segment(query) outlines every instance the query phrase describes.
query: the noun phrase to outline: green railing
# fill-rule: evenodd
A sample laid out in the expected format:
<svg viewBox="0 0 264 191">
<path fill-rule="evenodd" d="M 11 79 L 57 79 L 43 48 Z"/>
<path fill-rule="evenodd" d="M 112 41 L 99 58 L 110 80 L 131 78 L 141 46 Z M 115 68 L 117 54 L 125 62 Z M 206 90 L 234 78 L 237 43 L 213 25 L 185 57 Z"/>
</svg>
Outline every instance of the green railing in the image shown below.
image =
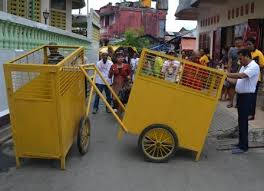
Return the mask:
<svg viewBox="0 0 264 191">
<path fill-rule="evenodd" d="M 86 37 L 69 32 L 53 27 L 32 21 L 3 12 L 0 11 L 0 48 L 9 49 L 20 49 L 27 50 L 32 49 L 41 45 L 47 44 L 50 42 L 55 42 L 61 45 L 76 45 L 83 46 L 87 49 L 90 43 L 90 42 Z"/>
</svg>

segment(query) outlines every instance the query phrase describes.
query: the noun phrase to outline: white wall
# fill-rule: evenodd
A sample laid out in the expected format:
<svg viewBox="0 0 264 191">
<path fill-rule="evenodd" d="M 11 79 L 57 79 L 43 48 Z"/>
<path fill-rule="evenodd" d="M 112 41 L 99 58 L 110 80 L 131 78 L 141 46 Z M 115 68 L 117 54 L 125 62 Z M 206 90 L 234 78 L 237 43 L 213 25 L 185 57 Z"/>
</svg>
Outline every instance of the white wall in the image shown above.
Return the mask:
<svg viewBox="0 0 264 191">
<path fill-rule="evenodd" d="M 264 18 L 264 1 L 262 0 L 256 0 L 252 1 L 248 0 L 230 1 L 230 0 L 229 1 L 228 5 L 215 7 L 209 8 L 207 8 L 207 10 L 204 8 L 201 9 L 201 13 L 198 19 L 198 23 L 197 27 L 199 32 L 203 32 L 215 30 L 220 27 L 223 27 L 235 25 L 247 22 L 249 18 L 250 19 L 259 18 Z M 237 18 L 232 19 L 228 20 L 228 10 L 233 9 L 231 8 L 236 8 L 251 2 L 255 2 L 255 10 L 254 14 L 249 13 L 248 15 L 240 16 Z M 210 17 L 216 15 L 220 15 L 220 21 L 218 24 L 212 25 L 205 27 L 201 27 L 200 25 L 200 21 L 205 18 Z"/>
<path fill-rule="evenodd" d="M 229 2 L 224 4 L 225 5 L 218 5 L 214 7 L 208 5 L 200 8 L 199 9 L 200 14 L 198 20 L 197 29 L 199 34 L 201 33 L 208 32 L 210 35 L 211 43 L 210 41 L 211 47 L 211 54 L 212 56 L 213 38 L 213 31 L 221 27 L 224 27 L 236 25 L 248 22 L 248 19 L 260 18 L 264 18 L 264 0 L 238 0 L 240 1 L 229 0 Z M 249 14 L 245 16 L 245 9 L 244 12 L 244 16 L 240 16 L 237 18 L 232 19 L 228 20 L 228 10 L 232 10 L 232 8 L 236 8 L 246 4 L 248 3 L 250 4 L 255 1 L 255 10 L 254 14 L 250 13 L 250 7 L 249 10 Z M 210 17 L 215 16 L 219 14 L 220 18 L 219 23 L 208 26 L 204 26 L 202 27 L 200 26 L 201 22 L 200 21 L 204 19 Z M 198 34 L 196 47 L 198 50 L 199 44 L 199 36 Z"/>
<path fill-rule="evenodd" d="M 72 31 L 72 0 L 66 0 L 66 30 L 70 32 Z"/>
<path fill-rule="evenodd" d="M 4 75 L 3 64 L 7 62 L 24 53 L 24 51 L 18 50 L 0 49 L 0 117 L 4 116 L 5 114 L 9 113 L 8 106 L 7 96 L 6 92 L 5 79 Z"/>
</svg>

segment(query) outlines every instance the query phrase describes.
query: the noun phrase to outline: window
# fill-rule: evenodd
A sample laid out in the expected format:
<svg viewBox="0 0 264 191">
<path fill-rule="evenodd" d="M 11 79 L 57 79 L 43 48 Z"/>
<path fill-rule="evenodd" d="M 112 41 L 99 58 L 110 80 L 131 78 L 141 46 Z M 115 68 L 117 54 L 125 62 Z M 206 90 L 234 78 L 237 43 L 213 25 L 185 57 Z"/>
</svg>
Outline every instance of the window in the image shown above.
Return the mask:
<svg viewBox="0 0 264 191">
<path fill-rule="evenodd" d="M 246 4 L 245 9 L 245 14 L 248 15 L 249 11 L 249 4 Z"/>
<path fill-rule="evenodd" d="M 3 11 L 3 0 L 0 0 L 0 11 Z"/>
<path fill-rule="evenodd" d="M 236 17 L 239 17 L 239 8 L 236 8 Z"/>
<path fill-rule="evenodd" d="M 241 6 L 240 11 L 240 16 L 243 16 L 244 14 L 244 6 Z"/>
<path fill-rule="evenodd" d="M 62 10 L 66 10 L 66 0 L 52 0 L 51 3 L 51 8 L 56 9 Z"/>
<path fill-rule="evenodd" d="M 105 16 L 105 25 L 103 26 L 108 27 L 110 23 L 110 21 L 109 23 L 110 19 L 109 16 Z"/>
<path fill-rule="evenodd" d="M 251 13 L 254 13 L 255 9 L 255 3 L 253 1 L 251 4 Z"/>
<path fill-rule="evenodd" d="M 209 33 L 201 33 L 199 36 L 199 49 L 203 49 L 207 48 L 210 49 L 210 37 Z"/>
</svg>

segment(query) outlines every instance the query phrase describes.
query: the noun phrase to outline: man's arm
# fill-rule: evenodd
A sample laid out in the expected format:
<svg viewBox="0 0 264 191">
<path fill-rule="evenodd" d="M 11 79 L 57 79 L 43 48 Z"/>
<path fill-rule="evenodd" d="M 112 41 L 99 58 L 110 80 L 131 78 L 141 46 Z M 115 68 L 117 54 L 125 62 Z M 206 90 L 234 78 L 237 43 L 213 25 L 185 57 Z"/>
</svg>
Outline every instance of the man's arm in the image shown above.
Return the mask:
<svg viewBox="0 0 264 191">
<path fill-rule="evenodd" d="M 230 78 L 235 79 L 239 79 L 248 78 L 248 75 L 245 73 L 227 73 L 227 77 Z"/>
<path fill-rule="evenodd" d="M 230 83 L 235 85 L 237 83 L 237 79 L 235 79 L 227 78 L 226 80 Z"/>
<path fill-rule="evenodd" d="M 232 49 L 230 49 L 228 53 L 228 60 L 227 67 L 227 71 L 230 72 L 232 64 L 232 60 L 231 53 Z"/>
</svg>

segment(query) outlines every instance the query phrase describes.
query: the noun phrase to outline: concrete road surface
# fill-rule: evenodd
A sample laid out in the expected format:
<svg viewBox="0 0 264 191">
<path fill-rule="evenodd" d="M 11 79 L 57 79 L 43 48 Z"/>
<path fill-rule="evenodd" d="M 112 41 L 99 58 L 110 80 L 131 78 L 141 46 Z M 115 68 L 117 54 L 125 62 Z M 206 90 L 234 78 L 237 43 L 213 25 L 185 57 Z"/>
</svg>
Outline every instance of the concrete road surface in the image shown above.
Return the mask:
<svg viewBox="0 0 264 191">
<path fill-rule="evenodd" d="M 236 119 L 228 114 L 225 109 L 220 106 L 216 112 L 200 162 L 194 162 L 194 157 L 192 153 L 188 151 L 179 151 L 169 163 L 163 164 L 156 164 L 145 162 L 138 151 L 137 144 L 137 137 L 126 135 L 123 140 L 119 142 L 116 137 L 117 133 L 117 125 L 111 114 L 106 114 L 104 108 L 96 115 L 92 115 L 92 137 L 90 150 L 88 154 L 81 158 L 78 152 L 75 144 L 68 156 L 66 165 L 67 170 L 63 171 L 59 170 L 59 161 L 39 160 L 23 160 L 22 166 L 19 170 L 14 167 L 14 161 L 11 143 L 8 143 L 1 148 L 0 155 L 0 191 L 109 191 L 264 191 L 264 153 L 262 149 L 251 149 L 247 154 L 234 156 L 230 154 L 230 151 L 217 151 L 218 144 L 225 144 L 225 141 L 217 141 L 214 135 L 218 133 L 222 129 L 227 129 L 236 125 Z"/>
</svg>

